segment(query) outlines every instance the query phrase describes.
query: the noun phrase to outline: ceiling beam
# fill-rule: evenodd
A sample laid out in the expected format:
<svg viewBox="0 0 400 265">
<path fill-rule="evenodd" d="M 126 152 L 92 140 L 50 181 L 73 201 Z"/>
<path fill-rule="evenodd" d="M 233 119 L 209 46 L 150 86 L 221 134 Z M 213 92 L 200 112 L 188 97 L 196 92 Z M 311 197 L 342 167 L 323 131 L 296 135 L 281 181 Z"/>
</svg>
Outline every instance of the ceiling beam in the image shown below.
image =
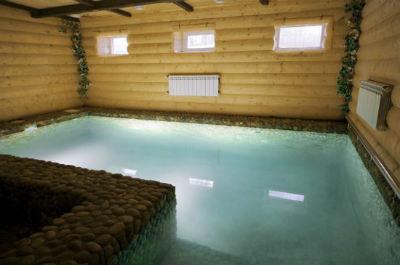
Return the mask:
<svg viewBox="0 0 400 265">
<path fill-rule="evenodd" d="M 193 12 L 194 10 L 193 6 L 192 6 L 184 1 L 175 1 L 174 4 L 180 7 L 186 11 L 189 12 Z"/>
<path fill-rule="evenodd" d="M 269 4 L 269 0 L 259 0 L 259 2 L 263 5 L 268 5 Z"/>
<path fill-rule="evenodd" d="M 128 12 L 120 9 L 109 9 L 111 10 L 107 10 L 107 11 L 120 15 L 127 17 L 131 17 L 132 16 L 131 13 Z M 87 5 L 91 7 L 95 7 L 95 3 L 91 0 L 74 0 L 82 4 Z"/>
<path fill-rule="evenodd" d="M 154 4 L 163 3 L 174 3 L 178 2 L 183 5 L 188 5 L 184 1 L 168 0 L 103 0 L 93 2 L 94 6 L 91 6 L 83 4 L 78 4 L 62 6 L 40 9 L 31 13 L 31 16 L 37 18 L 56 16 L 74 14 L 104 10 L 108 10 L 128 7 Z"/>
<path fill-rule="evenodd" d="M 7 1 L 8 0 L 0 0 L 0 5 L 1 5 L 13 8 L 27 11 L 32 13 L 37 11 L 40 10 L 29 6 L 19 4 Z M 59 16 L 55 16 L 57 17 L 68 20 L 76 22 L 77 22 L 81 21 L 77 18 L 69 16 L 63 15 Z"/>
</svg>

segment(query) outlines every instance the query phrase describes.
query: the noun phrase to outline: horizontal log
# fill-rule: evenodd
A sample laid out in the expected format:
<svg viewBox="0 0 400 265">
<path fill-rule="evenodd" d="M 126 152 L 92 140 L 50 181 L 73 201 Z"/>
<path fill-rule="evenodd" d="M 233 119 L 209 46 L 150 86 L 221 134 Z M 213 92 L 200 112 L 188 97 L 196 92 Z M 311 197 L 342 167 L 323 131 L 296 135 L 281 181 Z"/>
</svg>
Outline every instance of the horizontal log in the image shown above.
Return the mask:
<svg viewBox="0 0 400 265">
<path fill-rule="evenodd" d="M 90 98 L 89 96 L 88 106 L 117 108 L 138 109 L 154 110 L 191 112 L 229 114 L 266 116 L 285 117 L 297 118 L 328 119 L 336 120 L 344 118 L 339 110 L 335 109 L 308 108 L 306 107 L 302 108 L 300 112 L 298 107 L 278 107 L 256 106 L 222 105 L 179 102 L 163 102 L 143 101 L 131 100 L 127 101 L 115 100 L 110 100 L 106 98 Z"/>
<path fill-rule="evenodd" d="M 0 121 L 16 119 L 22 118 L 26 116 L 30 116 L 34 115 L 47 113 L 65 109 L 74 108 L 82 106 L 81 100 L 77 97 L 73 96 L 72 98 L 64 97 L 56 100 L 50 99 L 46 97 L 37 97 L 35 101 L 37 103 L 32 105 L 30 101 L 21 104 L 9 106 L 4 105 L 0 105 Z"/>
<path fill-rule="evenodd" d="M 43 85 L 66 84 L 66 83 L 73 84 L 77 84 L 78 80 L 78 75 L 74 74 L 61 74 L 54 76 L 45 75 L 27 76 L 16 76 L 11 79 L 10 78 L 0 77 L 0 88 L 1 90 L 7 87 L 12 87 L 16 86 L 20 87 L 22 86 Z"/>
<path fill-rule="evenodd" d="M 29 21 L 23 21 L 11 18 L 6 18 L 2 17 L 2 15 L 0 12 L 0 30 L 11 31 L 13 31 L 25 33 L 29 33 L 42 34 L 58 36 L 63 36 L 66 34 L 59 31 L 60 27 L 59 25 L 55 25 L 43 24 L 39 22 L 42 20 L 38 20 L 34 21 L 37 23 L 27 22 Z M 60 24 L 61 26 L 61 22 L 60 20 Z"/>
<path fill-rule="evenodd" d="M 16 76 L 40 75 L 49 74 L 47 75 L 70 74 L 72 75 L 77 73 L 76 65 L 46 65 L 24 66 L 21 65 L 17 66 L 9 66 L 11 65 L 4 66 L 0 65 L 0 77 L 8 77 L 12 78 Z"/>
<path fill-rule="evenodd" d="M 21 54 L 4 54 L 0 53 L 0 65 L 9 65 L 7 66 L 16 65 L 59 65 L 76 65 L 76 59 L 71 55 L 73 54 L 67 55 L 42 55 L 38 54 L 33 55 Z M 1 51 L 1 44 L 0 49 Z"/>
<path fill-rule="evenodd" d="M 221 84 L 221 89 L 220 87 L 221 94 L 232 95 L 251 95 L 274 96 L 279 96 L 284 97 L 288 95 L 292 97 L 331 98 L 337 98 L 336 90 L 336 86 L 298 86 L 276 85 L 251 85 L 247 84 L 243 85 L 229 84 Z M 91 88 L 91 90 L 101 90 L 104 94 L 109 93 L 111 94 L 115 91 L 121 91 L 132 92 L 132 96 L 136 92 L 151 92 L 168 93 L 168 86 L 167 82 L 159 83 L 143 83 L 121 82 L 100 82 L 96 81 Z"/>
<path fill-rule="evenodd" d="M 253 105 L 274 106 L 285 107 L 283 106 L 292 107 L 296 106 L 298 107 L 333 108 L 339 108 L 338 106 L 342 104 L 342 100 L 338 98 L 321 98 L 299 97 L 293 97 L 285 96 L 287 97 L 275 96 L 263 96 L 259 95 L 255 96 L 247 95 L 221 95 L 217 97 L 176 97 L 170 96 L 166 93 L 158 93 L 140 92 L 132 93 L 128 91 L 115 91 L 112 93 L 103 94 L 103 90 L 95 89 L 90 92 L 90 96 L 96 98 L 106 98 L 120 100 L 132 100 L 162 102 L 181 102 L 202 103 L 206 103 L 218 105 L 222 104 L 239 105 Z"/>
<path fill-rule="evenodd" d="M 174 73 L 219 73 L 223 74 L 228 73 L 235 73 L 239 74 L 252 73 L 296 73 L 294 74 L 303 73 L 314 73 L 318 74 L 325 73 L 336 74 L 340 69 L 340 63 L 318 62 L 276 62 L 272 63 L 233 63 L 193 64 L 134 64 L 112 65 L 94 65 L 90 68 L 92 72 L 98 74 L 110 74 L 114 73 L 119 74 L 154 73 L 161 73 L 165 74 Z"/>
<path fill-rule="evenodd" d="M 317 86 L 323 84 L 335 84 L 337 76 L 336 74 L 223 74 L 221 77 L 221 83 L 226 84 L 251 84 L 268 85 L 295 85 L 304 86 L 313 85 Z M 90 79 L 94 82 L 102 81 L 107 82 L 113 81 L 118 82 L 141 82 L 146 83 L 151 82 L 167 82 L 167 76 L 164 74 L 128 74 L 130 75 L 122 74 L 102 74 L 90 73 Z"/>
<path fill-rule="evenodd" d="M 46 45 L 36 44 L 14 43 L 1 43 L 0 48 L 0 54 L 19 55 L 23 54 L 25 56 L 30 54 L 37 55 L 45 56 L 50 55 L 70 55 L 72 58 L 72 51 L 70 47 L 65 46 L 51 45 L 52 44 Z"/>
<path fill-rule="evenodd" d="M 0 43 L 20 43 L 27 44 L 25 43 L 42 44 L 46 44 L 66 46 L 71 46 L 70 41 L 68 33 L 63 36 L 58 36 L 42 34 L 26 33 L 12 31 L 0 30 L 0 35 L 3 37 L 0 39 Z"/>
<path fill-rule="evenodd" d="M 76 93 L 77 88 L 75 84 L 55 84 L 57 85 L 41 86 L 43 85 L 37 86 L 27 86 L 7 88 L 5 89 L 3 88 L 0 94 L 0 99 L 9 99 L 24 97 L 39 96 L 43 97 L 45 95 L 54 95 L 62 93 L 69 93 L 71 92 Z"/>
<path fill-rule="evenodd" d="M 112 57 L 100 57 L 96 55 L 88 56 L 89 65 L 104 64 L 124 64 L 147 63 L 195 63 L 235 63 L 258 62 L 336 62 L 340 62 L 343 55 L 343 49 L 333 49 L 325 53 L 278 53 L 271 51 L 260 51 L 238 52 L 224 52 L 202 53 L 182 53 L 178 54 L 162 53 L 156 55 L 150 54 L 140 54 Z"/>
</svg>

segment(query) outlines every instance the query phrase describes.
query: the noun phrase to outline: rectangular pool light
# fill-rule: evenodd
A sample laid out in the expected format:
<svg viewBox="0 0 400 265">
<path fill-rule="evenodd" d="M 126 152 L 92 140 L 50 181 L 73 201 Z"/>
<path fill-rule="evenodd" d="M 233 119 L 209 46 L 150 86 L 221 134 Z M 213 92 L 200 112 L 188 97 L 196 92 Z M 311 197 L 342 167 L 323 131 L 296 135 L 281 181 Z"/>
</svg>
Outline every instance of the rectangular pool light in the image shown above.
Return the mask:
<svg viewBox="0 0 400 265">
<path fill-rule="evenodd" d="M 209 180 L 199 179 L 193 178 L 189 178 L 189 184 L 192 185 L 204 187 L 209 188 L 213 188 L 213 186 L 214 182 Z"/>
<path fill-rule="evenodd" d="M 277 198 L 294 201 L 303 202 L 305 196 L 300 194 L 296 194 L 284 192 L 278 191 L 269 190 L 268 192 L 268 196 L 271 197 Z"/>
</svg>

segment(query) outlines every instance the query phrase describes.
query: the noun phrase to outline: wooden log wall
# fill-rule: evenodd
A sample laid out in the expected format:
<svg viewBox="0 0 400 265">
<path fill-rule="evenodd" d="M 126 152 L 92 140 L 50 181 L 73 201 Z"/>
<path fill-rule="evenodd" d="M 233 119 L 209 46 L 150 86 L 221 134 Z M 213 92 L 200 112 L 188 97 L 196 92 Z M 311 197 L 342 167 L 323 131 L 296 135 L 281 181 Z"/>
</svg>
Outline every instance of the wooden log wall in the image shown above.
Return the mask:
<svg viewBox="0 0 400 265">
<path fill-rule="evenodd" d="M 88 105 L 100 107 L 217 113 L 324 119 L 343 119 L 339 106 L 343 102 L 336 94 L 336 80 L 341 64 L 341 58 L 344 53 L 344 38 L 346 30 L 344 15 L 345 0 L 271 0 L 267 7 L 254 0 L 235 1 L 226 0 L 224 5 L 216 5 L 214 1 L 206 0 L 191 0 L 196 10 L 192 13 L 188 13 L 173 5 L 163 4 L 145 7 L 144 11 L 134 11 L 132 18 L 114 16 L 110 17 L 86 17 L 81 19 L 83 28 L 84 44 L 87 51 L 90 70 L 90 78 L 93 83 L 89 93 Z M 326 52 L 278 53 L 273 52 L 274 21 L 282 19 L 326 17 L 333 18 L 333 39 L 332 48 Z M 166 76 L 170 73 L 221 73 L 221 95 L 215 98 L 197 97 L 171 97 L 167 94 L 168 84 Z M 173 31 L 177 24 L 186 26 L 207 23 L 215 24 L 216 34 L 216 52 L 208 53 L 174 54 L 172 50 Z M 102 33 L 129 33 L 129 55 L 120 57 L 98 57 L 96 53 L 96 37 Z"/>
<path fill-rule="evenodd" d="M 58 32 L 60 19 L 33 19 L 27 12 L 0 6 L 0 120 L 9 120 L 31 115 L 80 106 L 81 102 L 76 91 L 78 78 L 75 60 L 72 55 L 69 35 Z"/>
<path fill-rule="evenodd" d="M 349 117 L 357 126 L 397 178 L 400 184 L 400 51 L 400 0 L 368 0 L 363 12 L 362 34 L 360 40 L 361 47 L 359 51 L 359 60 L 356 67 L 355 86 L 353 93 L 353 99 L 350 106 L 351 110 Z M 370 79 L 393 84 L 394 88 L 392 95 L 392 101 L 393 105 L 387 118 L 388 128 L 386 131 L 377 131 L 368 126 L 356 113 L 357 100 L 360 83 L 360 81 Z"/>
</svg>

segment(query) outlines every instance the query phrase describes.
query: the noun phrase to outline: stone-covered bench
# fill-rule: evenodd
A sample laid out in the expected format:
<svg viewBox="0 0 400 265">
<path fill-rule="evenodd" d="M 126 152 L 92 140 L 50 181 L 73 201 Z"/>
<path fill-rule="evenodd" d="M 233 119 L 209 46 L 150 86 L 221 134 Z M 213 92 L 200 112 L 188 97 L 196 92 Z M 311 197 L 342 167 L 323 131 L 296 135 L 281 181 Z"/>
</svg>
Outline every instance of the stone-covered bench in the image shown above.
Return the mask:
<svg viewBox="0 0 400 265">
<path fill-rule="evenodd" d="M 12 210 L 13 206 L 16 211 L 9 210 L 9 212 L 41 212 L 42 219 L 34 222 L 47 222 L 34 233 L 13 243 L 9 249 L 0 253 L 0 264 L 63 264 L 67 265 L 86 264 L 92 265 L 103 264 L 150 264 L 156 261 L 169 246 L 176 234 L 175 205 L 175 189 L 172 185 L 149 181 L 123 176 L 119 174 L 111 174 L 104 171 L 96 171 L 37 160 L 21 158 L 5 155 L 0 155 L 0 183 L 4 198 Z M 26 199 L 19 201 L 18 196 L 22 196 Z M 35 200 L 43 204 L 38 206 Z"/>
</svg>

